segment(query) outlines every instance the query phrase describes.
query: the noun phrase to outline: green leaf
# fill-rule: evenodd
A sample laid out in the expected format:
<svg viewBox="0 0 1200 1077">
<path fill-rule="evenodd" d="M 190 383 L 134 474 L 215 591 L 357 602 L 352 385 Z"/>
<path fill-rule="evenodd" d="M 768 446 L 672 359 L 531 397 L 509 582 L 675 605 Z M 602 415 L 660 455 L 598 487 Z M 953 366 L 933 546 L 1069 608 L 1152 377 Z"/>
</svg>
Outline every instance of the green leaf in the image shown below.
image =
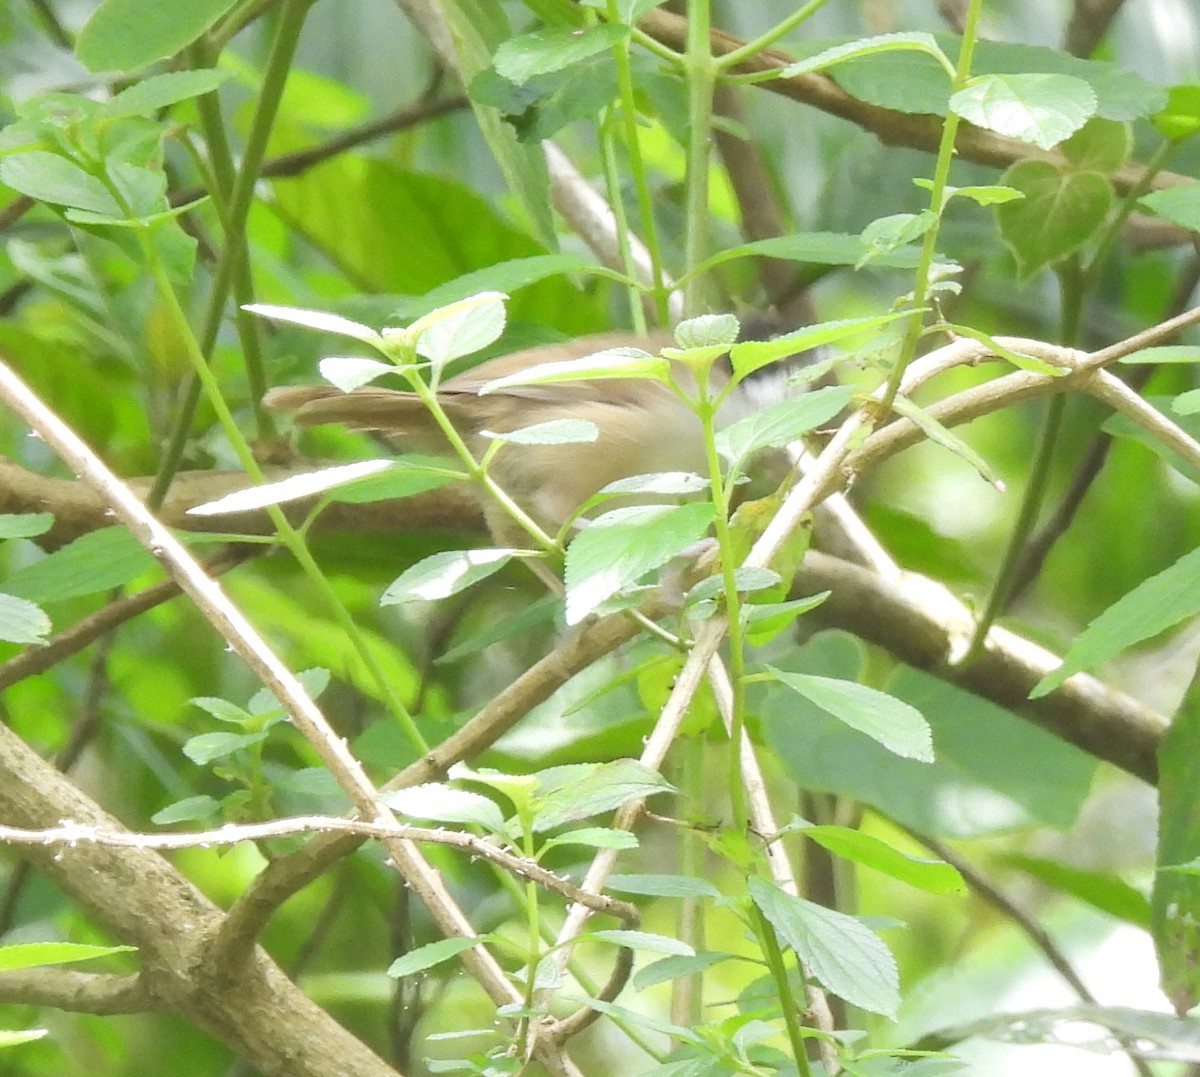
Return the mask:
<svg viewBox="0 0 1200 1077">
<path fill-rule="evenodd" d="M 102 114 L 109 120 L 151 113 L 181 101 L 212 92 L 228 78 L 231 73 L 210 68 L 162 73 L 140 81 L 122 90 L 102 105 Z"/>
<path fill-rule="evenodd" d="M 131 71 L 176 54 L 198 37 L 235 6 L 237 0 L 189 0 L 181 4 L 164 4 L 154 0 L 104 0 L 90 16 L 80 31 L 76 46 L 76 57 L 92 72 Z"/>
<path fill-rule="evenodd" d="M 1200 681 L 1194 676 L 1166 732 L 1158 753 L 1158 839 L 1155 876 L 1151 896 L 1151 930 L 1159 963 L 1162 990 L 1181 1014 L 1192 1008 L 1200 998 L 1200 914 L 1200 875 L 1170 870 L 1200 857 L 1200 814 L 1196 809 L 1196 792 L 1200 778 Z"/>
<path fill-rule="evenodd" d="M 487 937 L 457 937 L 444 939 L 416 948 L 393 962 L 387 971 L 387 975 L 394 978 L 406 977 L 433 967 L 483 943 Z"/>
<path fill-rule="evenodd" d="M 508 297 L 498 293 L 487 292 L 468 297 L 424 315 L 409 327 L 409 331 L 416 339 L 416 351 L 429 360 L 436 371 L 455 359 L 472 354 L 492 344 L 503 333 L 506 317 L 504 301 Z"/>
<path fill-rule="evenodd" d="M 964 336 L 982 343 L 996 356 L 1006 360 L 1018 368 L 1049 376 L 1062 376 L 1068 372 L 1068 368 L 1055 366 L 1036 357 L 1018 352 L 1001 344 L 991 335 L 973 328 L 956 323 L 945 323 L 945 327 L 951 330 L 956 336 Z"/>
<path fill-rule="evenodd" d="M 396 811 L 411 818 L 446 823 L 479 825 L 494 833 L 504 833 L 504 817 L 494 801 L 481 794 L 459 789 L 440 783 L 429 783 L 389 792 L 379 798 L 382 803 Z"/>
<path fill-rule="evenodd" d="M 1048 161 L 1026 160 L 1012 165 L 1002 177 L 1002 182 L 1019 190 L 1026 196 L 1022 199 L 997 206 L 994 211 L 1001 235 L 1016 257 L 1022 277 L 1028 277 L 1043 267 L 1057 262 L 1081 247 L 1097 233 L 1110 211 L 1114 198 L 1112 185 L 1106 177 L 1096 172 L 1064 173 Z"/>
<path fill-rule="evenodd" d="M 414 454 L 393 459 L 389 468 L 334 488 L 329 495 L 331 501 L 354 504 L 408 497 L 466 479 L 466 475 L 451 468 L 438 458 Z"/>
<path fill-rule="evenodd" d="M 1063 893 L 1073 896 L 1097 909 L 1141 928 L 1149 929 L 1151 925 L 1150 905 L 1145 895 L 1119 877 L 1108 873 L 1083 869 L 1055 860 L 1016 853 L 1002 855 L 999 862 L 1020 870 Z"/>
<path fill-rule="evenodd" d="M 249 511 L 313 496 L 349 482 L 392 469 L 392 461 L 376 459 L 335 466 L 230 493 L 214 501 L 195 506 L 187 510 L 188 515 L 209 516 Z"/>
<path fill-rule="evenodd" d="M 0 1048 L 13 1047 L 40 1039 L 48 1035 L 49 1029 L 34 1029 L 15 1031 L 0 1029 Z"/>
<path fill-rule="evenodd" d="M 502 43 L 496 51 L 493 62 L 496 70 L 501 76 L 520 86 L 534 76 L 558 71 L 612 48 L 628 37 L 629 27 L 614 23 L 606 23 L 583 29 L 572 27 L 553 27 L 514 37 Z"/>
<path fill-rule="evenodd" d="M 1090 792 L 1097 768 L 1095 758 L 994 704 L 925 673 L 905 668 L 886 686 L 889 692 L 918 709 L 932 728 L 937 755 L 933 764 L 900 758 L 780 684 L 768 682 L 750 686 L 750 712 L 761 715 L 767 743 L 778 755 L 788 775 L 802 788 L 856 798 L 921 833 L 951 837 L 978 837 L 1042 824 L 1065 830 L 1072 825 Z M 860 676 L 862 645 L 845 634 L 825 632 L 788 654 L 788 669 L 846 678 Z"/>
<path fill-rule="evenodd" d="M 558 419 L 550 420 L 507 432 L 480 431 L 483 436 L 493 440 L 526 445 L 556 445 L 594 442 L 598 439 L 599 431 L 595 423 L 584 419 Z"/>
<path fill-rule="evenodd" d="M 567 624 L 576 624 L 605 601 L 665 564 L 703 536 L 712 521 L 712 505 L 706 502 L 675 506 L 637 506 L 613 510 L 591 521 L 573 540 L 567 550 L 565 569 Z"/>
<path fill-rule="evenodd" d="M 85 961 L 120 953 L 136 952 L 137 948 L 132 946 L 108 946 L 62 942 L 34 942 L 7 945 L 0 947 L 0 971 L 5 971 Z"/>
<path fill-rule="evenodd" d="M 479 388 L 479 395 L 486 395 L 516 386 L 573 382 L 584 380 L 622 378 L 640 378 L 665 382 L 670 374 L 669 360 L 632 347 L 609 349 L 576 359 L 538 364 L 491 381 Z"/>
<path fill-rule="evenodd" d="M 394 364 L 357 356 L 335 356 L 321 359 L 317 366 L 323 378 L 344 392 L 348 392 L 367 384 L 385 375 L 396 374 L 398 367 Z"/>
<path fill-rule="evenodd" d="M 42 604 L 93 594 L 119 586 L 152 569 L 156 563 L 152 555 L 140 545 L 130 532 L 120 527 L 111 527 L 88 533 L 35 562 L 14 572 L 5 583 L 6 590 L 12 594 Z"/>
<path fill-rule="evenodd" d="M 1180 141 L 1195 136 L 1200 130 L 1200 85 L 1192 84 L 1170 86 L 1167 93 L 1167 102 L 1152 118 L 1152 122 L 1161 135 L 1172 141 Z"/>
<path fill-rule="evenodd" d="M 374 329 L 338 315 L 320 311 L 267 304 L 246 304 L 242 309 L 269 319 L 287 322 L 324 332 L 345 336 L 378 348 L 383 344 L 382 338 Z"/>
<path fill-rule="evenodd" d="M 1086 629 L 1075 639 L 1059 667 L 1041 679 L 1030 694 L 1032 699 L 1045 696 L 1073 674 L 1084 669 L 1093 669 L 1129 648 L 1193 616 L 1200 611 L 1200 547 L 1185 555 L 1168 568 L 1143 582 L 1090 622 Z"/>
<path fill-rule="evenodd" d="M 730 351 L 730 361 L 737 377 L 742 378 L 760 368 L 785 357 L 806 351 L 859 334 L 867 335 L 900 318 L 909 317 L 908 312 L 895 314 L 829 321 L 810 325 L 768 341 L 752 341 L 736 344 Z"/>
<path fill-rule="evenodd" d="M 678 956 L 667 957 L 642 968 L 634 975 L 632 982 L 635 989 L 640 991 L 657 984 L 698 974 L 718 963 L 737 959 L 735 954 L 710 951 L 702 951 L 686 957 Z"/>
<path fill-rule="evenodd" d="M 1077 171 L 1095 171 L 1110 177 L 1124 164 L 1132 149 L 1132 134 L 1128 124 L 1106 119 L 1092 118 L 1081 129 L 1059 145 L 1058 149 Z"/>
<path fill-rule="evenodd" d="M 150 816 L 155 825 L 167 825 L 211 819 L 219 812 L 220 803 L 209 795 L 197 795 L 176 802 Z"/>
<path fill-rule="evenodd" d="M 907 398 L 898 395 L 893 401 L 892 406 L 897 413 L 911 420 L 925 435 L 930 441 L 950 451 L 968 463 L 983 479 L 1000 492 L 1005 491 L 1005 485 L 988 463 L 973 447 Z"/>
<path fill-rule="evenodd" d="M 713 314 L 699 316 L 680 322 L 674 329 L 675 340 L 679 348 L 688 349 L 710 347 L 728 347 L 736 343 L 740 328 L 738 319 L 733 314 Z"/>
<path fill-rule="evenodd" d="M 0 540 L 18 538 L 32 538 L 46 533 L 55 521 L 52 513 L 23 513 L 21 514 L 0 514 Z"/>
<path fill-rule="evenodd" d="M 557 246 L 549 192 L 549 181 L 544 148 L 540 145 L 520 143 L 515 133 L 497 110 L 471 101 L 476 119 L 508 187 L 517 197 L 528 216 L 538 239 L 550 250 Z M 469 87 L 477 75 L 492 64 L 492 52 L 514 37 L 503 7 L 497 0 L 448 0 L 439 6 L 449 28 L 463 84 Z"/>
<path fill-rule="evenodd" d="M 932 762 L 934 758 L 931 732 L 928 723 L 919 711 L 906 702 L 867 686 L 850 681 L 804 674 L 790 673 L 768 666 L 767 671 L 783 684 L 851 727 L 871 737 L 896 755 L 924 762 Z"/>
<path fill-rule="evenodd" d="M 529 815 L 536 797 L 539 784 L 539 776 L 535 774 L 509 774 L 490 768 L 470 768 L 460 763 L 452 766 L 448 773 L 450 778 L 455 780 L 476 782 L 499 792 L 512 802 L 519 816 L 524 817 Z M 583 765 L 585 769 L 591 769 L 591 765 Z"/>
<path fill-rule="evenodd" d="M 215 732 L 200 734 L 188 739 L 183 746 L 183 754 L 194 763 L 203 766 L 263 742 L 269 735 L 265 730 L 253 733 L 237 734 L 222 732 Z"/>
<path fill-rule="evenodd" d="M 640 844 L 636 836 L 628 831 L 604 827 L 589 827 L 570 831 L 549 839 L 542 845 L 543 849 L 567 845 L 582 845 L 587 847 L 626 850 L 637 848 Z"/>
<path fill-rule="evenodd" d="M 1124 356 L 1119 362 L 1126 364 L 1170 363 L 1200 363 L 1200 347 L 1192 345 L 1168 345 L 1143 348 Z"/>
<path fill-rule="evenodd" d="M 1022 193 L 1010 187 L 999 185 L 970 185 L 961 187 L 944 187 L 944 196 L 946 202 L 955 197 L 966 198 L 982 206 L 1001 204 L 1025 197 Z"/>
<path fill-rule="evenodd" d="M 1096 92 L 1083 79 L 1061 74 L 1006 74 L 977 76 L 966 87 L 950 97 L 950 108 L 957 114 L 980 127 L 1034 144 L 1047 151 L 1081 128 L 1097 110 Z"/>
<path fill-rule="evenodd" d="M 0 182 L 36 200 L 66 207 L 74 207 L 116 217 L 123 216 L 121 208 L 103 182 L 64 156 L 44 150 L 34 149 L 8 155 L 0 160 Z"/>
<path fill-rule="evenodd" d="M 416 600 L 433 601 L 449 597 L 487 578 L 502 568 L 513 556 L 515 551 L 508 549 L 479 549 L 440 552 L 424 559 L 403 573 L 386 590 L 380 600 L 381 605 L 394 605 Z"/>
<path fill-rule="evenodd" d="M 860 235 L 842 233 L 814 232 L 796 234 L 750 242 L 729 248 L 705 260 L 694 272 L 701 273 L 727 261 L 747 257 L 767 257 L 817 265 L 857 265 L 868 251 Z M 908 269 L 916 266 L 919 252 L 914 248 L 891 252 L 873 260 L 873 264 L 879 267 Z"/>
<path fill-rule="evenodd" d="M 786 445 L 834 418 L 849 402 L 855 392 L 851 386 L 829 386 L 777 402 L 741 419 L 718 432 L 716 442 L 718 451 L 735 470 L 751 455 L 761 449 Z"/>
<path fill-rule="evenodd" d="M 663 497 L 682 496 L 706 490 L 709 485 L 708 479 L 691 472 L 658 472 L 619 479 L 607 484 L 594 496 L 598 500 L 608 496 L 629 495 L 647 497 Z"/>
<path fill-rule="evenodd" d="M 25 599 L 0 592 L 0 639 L 15 644 L 44 644 L 52 626 L 48 615 L 37 605 Z"/>
<path fill-rule="evenodd" d="M 660 774 L 631 759 L 621 759 L 591 767 L 584 777 L 559 787 L 537 800 L 538 810 L 532 822 L 532 829 L 537 833 L 617 808 L 630 801 L 673 790 L 673 786 Z"/>
<path fill-rule="evenodd" d="M 743 608 L 747 622 L 747 641 L 754 647 L 763 646 L 795 622 L 797 618 L 817 607 L 832 593 L 827 591 L 809 597 L 780 603 L 746 604 Z"/>
<path fill-rule="evenodd" d="M 891 215 L 876 219 L 866 226 L 861 234 L 866 251 L 856 264 L 856 268 L 860 268 L 879 257 L 915 242 L 923 236 L 937 223 L 938 217 L 934 211 L 926 209 L 917 214 L 903 213 Z"/>
<path fill-rule="evenodd" d="M 1200 390 L 1190 390 L 1176 397 L 1171 404 L 1172 411 L 1179 415 L 1191 415 L 1200 412 Z"/>
<path fill-rule="evenodd" d="M 639 951 L 665 954 L 680 957 L 695 957 L 695 951 L 693 947 L 677 938 L 635 930 L 607 929 L 588 933 L 585 938 L 597 939 Z"/>
<path fill-rule="evenodd" d="M 535 144 L 551 137 L 564 127 L 580 120 L 594 121 L 597 115 L 611 105 L 618 97 L 618 83 L 611 53 L 605 52 L 581 61 L 564 70 L 535 76 L 518 86 L 492 69 L 485 69 L 471 81 L 468 92 L 472 102 L 495 107 L 515 132 L 520 144 Z"/>
<path fill-rule="evenodd" d="M 574 273 L 608 272 L 596 262 L 575 255 L 559 254 L 548 255 L 544 254 L 510 259 L 461 275 L 420 296 L 400 302 L 393 311 L 393 318 L 404 320 L 418 317 L 436 309 L 484 291 L 491 291 L 508 294 L 546 278 Z"/>
<path fill-rule="evenodd" d="M 1115 64 L 1077 58 L 1052 48 L 985 40 L 976 42 L 973 70 L 977 73 L 1026 74 L 1033 72 L 1069 75 L 1086 82 L 1097 97 L 1096 115 L 1114 120 L 1133 120 L 1159 109 L 1166 97 L 1162 87 Z M 869 103 L 908 113 L 945 114 L 951 85 L 944 67 L 928 55 L 911 51 L 894 51 L 840 65 L 830 74 L 844 90 Z M 934 34 L 935 43 L 948 55 L 958 55 L 962 39 L 949 34 Z"/>
<path fill-rule="evenodd" d="M 938 894 L 966 894 L 966 885 L 956 868 L 943 861 L 912 856 L 879 839 L 860 830 L 831 825 L 805 826 L 799 832 L 836 855 L 885 874 L 919 889 Z"/>
<path fill-rule="evenodd" d="M 705 898 L 720 899 L 723 895 L 713 884 L 704 879 L 680 875 L 636 874 L 614 874 L 609 877 L 607 888 L 618 892 L 657 897 L 680 898 Z"/>
<path fill-rule="evenodd" d="M 750 896 L 768 922 L 826 989 L 856 1006 L 895 1019 L 899 1001 L 899 978 L 895 960 L 885 944 L 870 929 L 854 918 L 794 896 L 756 877 L 749 878 Z"/>
<path fill-rule="evenodd" d="M 976 1037 L 1026 1044 L 1048 1043 L 1060 1048 L 1068 1042 L 1072 1048 L 1106 1054 L 1113 1051 L 1115 1041 L 1122 1044 L 1121 1051 L 1137 1058 L 1166 1059 L 1176 1063 L 1200 1062 L 1200 1027 L 1193 1015 L 1182 1016 L 1123 1007 L 1080 1004 L 1030 1011 L 1006 1012 L 947 1028 L 940 1027 L 927 1033 L 932 1040 L 955 1044 Z"/>
<path fill-rule="evenodd" d="M 939 46 L 931 34 L 921 32 L 884 34 L 860 39 L 825 49 L 815 55 L 788 65 L 779 74 L 784 78 L 822 70 L 850 60 L 872 57 L 890 51 L 922 52 L 936 60 L 951 78 L 954 74 L 954 66 Z"/>
<path fill-rule="evenodd" d="M 193 697 L 187 701 L 200 708 L 216 720 L 247 727 L 254 721 L 254 715 L 242 707 L 228 700 L 218 697 Z"/>
<path fill-rule="evenodd" d="M 1200 183 L 1189 183 L 1156 191 L 1139 199 L 1139 206 L 1180 226 L 1193 231 L 1200 230 Z"/>
</svg>

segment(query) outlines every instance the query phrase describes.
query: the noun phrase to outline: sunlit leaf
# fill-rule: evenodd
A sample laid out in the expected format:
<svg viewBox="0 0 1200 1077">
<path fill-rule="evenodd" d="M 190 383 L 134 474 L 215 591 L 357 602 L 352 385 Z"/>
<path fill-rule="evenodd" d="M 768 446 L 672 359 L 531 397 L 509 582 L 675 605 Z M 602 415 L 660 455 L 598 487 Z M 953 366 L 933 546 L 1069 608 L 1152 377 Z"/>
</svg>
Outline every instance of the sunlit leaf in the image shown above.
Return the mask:
<svg viewBox="0 0 1200 1077">
<path fill-rule="evenodd" d="M 320 331 L 349 337 L 377 347 L 382 344 L 382 339 L 376 331 L 367 326 L 337 315 L 320 311 L 267 304 L 246 304 L 243 309 L 269 319 L 297 324 Z"/>
<path fill-rule="evenodd" d="M 431 601 L 447 598 L 498 572 L 513 556 L 515 551 L 508 549 L 446 550 L 426 558 L 402 574 L 386 590 L 380 600 L 381 605 L 399 604 L 414 600 Z"/>
<path fill-rule="evenodd" d="M 950 109 L 977 126 L 1028 142 L 1048 150 L 1078 130 L 1097 110 L 1096 92 L 1083 80 L 1069 75 L 1032 73 L 1028 74 L 999 74 L 978 76 L 950 98 Z"/>
<path fill-rule="evenodd" d="M 712 504 L 703 502 L 678 506 L 639 506 L 614 510 L 594 520 L 577 535 L 568 547 L 565 567 L 566 597 L 566 617 L 568 624 L 576 624 L 603 602 L 665 564 L 701 538 L 706 532 L 712 519 Z"/>
<path fill-rule="evenodd" d="M 335 466 L 234 492 L 218 499 L 189 509 L 188 515 L 209 516 L 248 511 L 313 496 L 348 482 L 391 469 L 392 461 L 376 459 Z"/>
<path fill-rule="evenodd" d="M 445 823 L 480 825 L 495 833 L 502 833 L 504 829 L 504 818 L 495 802 L 481 794 L 459 789 L 440 783 L 427 783 L 390 792 L 380 797 L 381 802 L 401 814 L 416 819 Z"/>
<path fill-rule="evenodd" d="M 45 643 L 52 626 L 48 615 L 37 605 L 25 599 L 0 592 L 0 639 L 14 644 L 28 644 Z"/>
</svg>

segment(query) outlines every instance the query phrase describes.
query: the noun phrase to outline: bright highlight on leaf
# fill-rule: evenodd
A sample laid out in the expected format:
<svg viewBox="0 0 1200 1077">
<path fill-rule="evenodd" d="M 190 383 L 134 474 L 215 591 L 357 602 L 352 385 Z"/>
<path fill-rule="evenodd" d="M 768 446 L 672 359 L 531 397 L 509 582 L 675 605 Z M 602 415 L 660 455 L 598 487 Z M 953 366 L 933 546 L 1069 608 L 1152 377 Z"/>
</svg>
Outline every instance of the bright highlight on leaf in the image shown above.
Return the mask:
<svg viewBox="0 0 1200 1077">
<path fill-rule="evenodd" d="M 274 320 L 287 322 L 326 332 L 346 336 L 379 348 L 383 339 L 374 329 L 340 316 L 326 312 L 268 304 L 247 304 L 241 309 Z"/>
<path fill-rule="evenodd" d="M 1069 75 L 1036 73 L 983 75 L 971 80 L 970 85 L 950 97 L 950 108 L 963 118 L 981 127 L 1034 144 L 1047 151 L 1081 128 L 1097 109 L 1097 94 L 1087 82 Z"/>
<path fill-rule="evenodd" d="M 397 578 L 386 590 L 380 600 L 381 605 L 399 604 L 415 600 L 432 601 L 445 598 L 457 593 L 499 571 L 518 552 L 510 549 L 480 549 L 441 552 L 424 559 Z"/>
<path fill-rule="evenodd" d="M 577 360 L 561 361 L 539 364 L 489 382 L 479 389 L 479 395 L 486 395 L 521 385 L 562 383 L 596 379 L 623 378 L 644 378 L 664 382 L 670 373 L 670 364 L 666 359 L 635 348 L 617 348 L 599 352 Z"/>
<path fill-rule="evenodd" d="M 188 509 L 188 515 L 208 516 L 253 510 L 315 495 L 344 484 L 392 468 L 392 461 L 376 459 L 340 465 L 231 493 L 211 502 Z"/>
</svg>

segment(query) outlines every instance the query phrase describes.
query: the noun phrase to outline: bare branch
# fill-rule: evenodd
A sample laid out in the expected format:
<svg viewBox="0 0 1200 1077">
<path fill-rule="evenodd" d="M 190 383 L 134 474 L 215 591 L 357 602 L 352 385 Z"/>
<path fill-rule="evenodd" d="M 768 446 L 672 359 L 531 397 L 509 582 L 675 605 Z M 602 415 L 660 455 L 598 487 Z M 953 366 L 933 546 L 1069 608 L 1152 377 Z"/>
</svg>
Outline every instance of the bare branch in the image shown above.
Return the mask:
<svg viewBox="0 0 1200 1077">
<path fill-rule="evenodd" d="M 378 839 L 398 838 L 410 841 L 442 844 L 463 850 L 556 893 L 570 901 L 584 903 L 594 911 L 611 915 L 631 925 L 639 921 L 639 911 L 631 903 L 607 897 L 586 894 L 565 879 L 542 867 L 534 861 L 504 850 L 490 841 L 468 832 L 365 821 L 357 819 L 325 816 L 299 816 L 279 819 L 262 823 L 227 825 L 217 829 L 192 833 L 172 833 L 154 834 L 108 829 L 76 823 L 36 830 L 0 825 L 0 843 L 14 845 L 74 845 L 90 843 L 116 847 L 167 850 L 221 846 L 320 832 L 337 832 Z"/>
<path fill-rule="evenodd" d="M 62 969 L 35 968 L 29 969 L 0 971 L 0 1003 L 53 1007 L 64 1011 L 100 1015 L 131 1014 L 165 1009 L 163 1002 L 151 993 L 143 977 L 135 974 L 92 974 Z"/>
</svg>

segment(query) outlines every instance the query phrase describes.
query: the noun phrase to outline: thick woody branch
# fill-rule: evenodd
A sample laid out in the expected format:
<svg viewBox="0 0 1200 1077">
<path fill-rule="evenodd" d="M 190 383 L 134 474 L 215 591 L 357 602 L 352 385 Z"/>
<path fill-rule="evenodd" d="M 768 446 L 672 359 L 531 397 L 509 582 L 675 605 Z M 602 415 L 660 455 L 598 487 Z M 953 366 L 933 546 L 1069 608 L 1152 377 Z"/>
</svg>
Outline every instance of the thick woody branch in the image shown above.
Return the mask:
<svg viewBox="0 0 1200 1077">
<path fill-rule="evenodd" d="M 230 1047 L 255 1068 L 274 1077 L 332 1077 L 350 1072 L 367 1077 L 396 1077 L 390 1068 L 302 993 L 259 947 L 245 953 L 236 968 L 214 967 L 209 959 L 209 944 L 223 917 L 220 911 L 155 851 L 85 844 L 59 847 L 31 846 L 21 852 L 120 941 L 136 945 L 150 1007 L 176 1011 Z M 121 826 L 0 722 L 0 817 L 13 826 L 41 830 L 67 819 L 114 832 Z"/>
<path fill-rule="evenodd" d="M 148 991 L 145 979 L 137 975 L 92 974 L 60 969 L 24 969 L 0 971 L 0 1003 L 50 1007 L 70 1012 L 104 1015 L 140 1013 L 164 1009 L 163 1002 Z"/>
</svg>

